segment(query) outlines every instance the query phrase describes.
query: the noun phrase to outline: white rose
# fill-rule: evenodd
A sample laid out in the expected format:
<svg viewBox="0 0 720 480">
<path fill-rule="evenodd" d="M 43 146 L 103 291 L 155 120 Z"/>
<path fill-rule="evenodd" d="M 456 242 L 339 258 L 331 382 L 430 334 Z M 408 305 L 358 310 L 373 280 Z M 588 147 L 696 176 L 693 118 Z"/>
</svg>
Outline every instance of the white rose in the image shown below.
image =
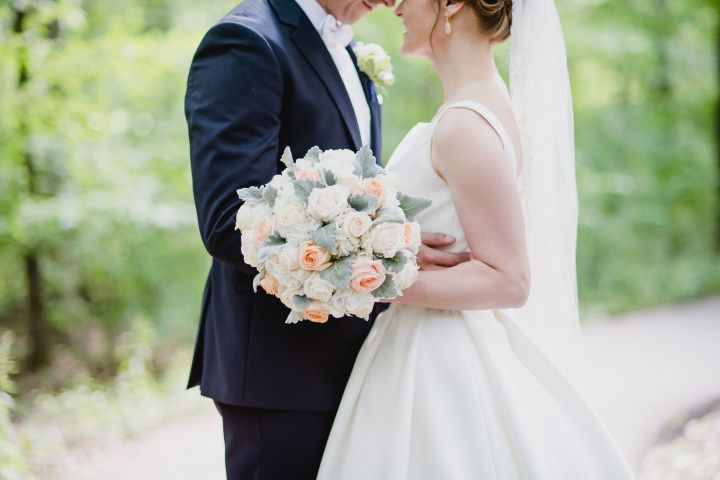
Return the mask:
<svg viewBox="0 0 720 480">
<path fill-rule="evenodd" d="M 246 201 L 237 211 L 236 218 L 235 230 L 241 230 L 255 229 L 257 225 L 263 218 L 270 217 L 272 214 L 272 210 L 266 204 L 258 205 L 253 205 Z"/>
<path fill-rule="evenodd" d="M 290 278 L 297 281 L 302 285 L 308 280 L 313 272 L 300 268 L 299 269 L 290 271 L 288 275 Z"/>
<path fill-rule="evenodd" d="M 395 279 L 397 287 L 401 290 L 408 288 L 417 281 L 418 275 L 418 268 L 414 257 L 411 257 L 406 264 L 402 270 L 395 275 Z"/>
<path fill-rule="evenodd" d="M 304 283 L 304 288 L 306 296 L 309 298 L 323 302 L 327 302 L 330 300 L 335 289 L 331 283 L 323 279 L 319 272 L 313 272 Z"/>
<path fill-rule="evenodd" d="M 385 222 L 376 226 L 371 229 L 367 239 L 367 246 L 374 252 L 386 258 L 391 258 L 400 250 L 405 247 L 404 228 L 403 224 L 392 222 Z"/>
<path fill-rule="evenodd" d="M 356 251 L 360 246 L 360 239 L 350 236 L 340 231 L 336 236 L 336 241 L 337 255 L 341 257 L 346 256 Z"/>
<path fill-rule="evenodd" d="M 301 158 L 301 159 L 296 160 L 295 164 L 296 164 L 298 170 L 302 170 L 313 169 L 317 164 L 317 163 L 305 158 Z"/>
<path fill-rule="evenodd" d="M 259 244 L 256 240 L 256 235 L 254 230 L 251 229 L 242 231 L 241 236 L 241 250 L 245 263 L 255 268 L 257 268 L 260 263 L 258 259 L 258 252 Z"/>
<path fill-rule="evenodd" d="M 279 197 L 275 204 L 274 211 L 276 222 L 276 231 L 285 238 L 301 240 L 310 232 L 317 230 L 321 227 L 321 222 L 306 213 L 305 209 L 300 203 L 288 198 L 281 198 Z"/>
<path fill-rule="evenodd" d="M 349 207 L 347 200 L 350 193 L 350 188 L 340 185 L 334 185 L 332 186 L 313 190 L 308 199 L 308 210 L 310 214 L 319 219 L 325 221 L 333 220 L 337 216 Z"/>
<path fill-rule="evenodd" d="M 350 293 L 347 289 L 342 291 L 336 291 L 327 303 L 331 311 L 331 315 L 334 317 L 339 318 L 347 315 L 347 308 L 346 304 L 349 297 L 350 297 Z"/>
<path fill-rule="evenodd" d="M 276 189 L 279 192 L 288 192 L 288 190 L 294 193 L 294 189 L 292 180 L 284 173 L 280 175 L 275 175 L 270 182 L 269 185 Z"/>
<path fill-rule="evenodd" d="M 371 294 L 367 293 L 365 294 L 355 294 L 348 297 L 346 303 L 347 312 L 352 315 L 358 316 L 367 320 L 375 304 L 375 299 Z"/>
<path fill-rule="evenodd" d="M 302 288 L 287 287 L 280 284 L 278 291 L 278 295 L 282 303 L 287 307 L 291 309 L 295 308 L 294 303 L 294 296 L 302 294 Z"/>
<path fill-rule="evenodd" d="M 266 263 L 267 271 L 277 278 L 288 275 L 293 271 L 299 269 L 299 265 L 297 259 L 297 246 L 294 242 L 290 241 L 277 252 L 272 255 Z"/>
<path fill-rule="evenodd" d="M 321 164 L 324 169 L 332 171 L 336 178 L 340 179 L 346 177 L 352 177 L 354 172 L 356 161 L 356 157 L 355 153 L 349 150 L 327 150 L 320 155 L 319 159 Z"/>
</svg>

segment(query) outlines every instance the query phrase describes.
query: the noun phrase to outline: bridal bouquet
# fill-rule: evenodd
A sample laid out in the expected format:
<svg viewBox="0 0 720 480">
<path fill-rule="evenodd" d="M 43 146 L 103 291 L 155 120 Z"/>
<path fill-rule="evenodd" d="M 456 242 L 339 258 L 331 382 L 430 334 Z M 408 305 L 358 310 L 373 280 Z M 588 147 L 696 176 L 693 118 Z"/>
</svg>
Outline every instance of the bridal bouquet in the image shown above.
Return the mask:
<svg viewBox="0 0 720 480">
<path fill-rule="evenodd" d="M 412 221 L 415 215 L 430 205 L 430 200 L 405 195 L 398 191 L 398 180 L 394 174 L 378 166 L 369 148 L 364 146 L 357 154 L 349 150 L 321 150 L 315 146 L 295 162 L 288 147 L 280 160 L 287 167 L 264 186 L 239 189 L 237 193 L 244 202 L 237 214 L 235 229 L 241 232 L 242 252 L 245 262 L 259 271 L 252 284 L 256 292 L 259 284 L 268 294 L 277 296 L 291 311 L 285 323 L 296 323 L 303 320 L 324 323 L 332 316 L 337 318 L 352 315 L 368 319 L 376 300 L 395 298 L 416 281 L 418 269 L 416 258 L 420 244 L 420 225 Z"/>
</svg>

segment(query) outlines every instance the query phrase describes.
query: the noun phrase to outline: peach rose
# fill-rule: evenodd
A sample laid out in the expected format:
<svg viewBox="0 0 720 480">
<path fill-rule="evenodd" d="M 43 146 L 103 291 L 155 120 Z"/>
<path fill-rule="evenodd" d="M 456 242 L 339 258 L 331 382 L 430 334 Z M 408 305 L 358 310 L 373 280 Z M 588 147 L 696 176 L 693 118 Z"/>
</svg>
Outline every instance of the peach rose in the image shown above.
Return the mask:
<svg viewBox="0 0 720 480">
<path fill-rule="evenodd" d="M 329 318 L 330 312 L 329 310 L 314 302 L 314 303 L 304 310 L 303 313 L 304 318 L 312 322 L 319 323 L 323 323 L 327 322 Z"/>
<path fill-rule="evenodd" d="M 421 242 L 421 233 L 420 226 L 418 222 L 409 222 L 404 224 L 404 230 L 403 232 L 404 236 L 405 248 L 410 249 L 413 253 L 418 254 L 419 246 Z"/>
<path fill-rule="evenodd" d="M 267 293 L 271 295 L 275 295 L 278 293 L 279 283 L 275 277 L 268 273 L 263 279 L 260 283 L 262 287 Z"/>
<path fill-rule="evenodd" d="M 361 257 L 352 264 L 351 271 L 350 286 L 353 291 L 359 293 L 367 293 L 375 290 L 383 284 L 386 278 L 385 271 L 381 261 L 373 260 L 368 257 Z"/>
<path fill-rule="evenodd" d="M 327 269 L 331 264 L 331 254 L 326 250 L 315 243 L 310 241 L 302 243 L 299 249 L 299 263 L 301 267 L 306 270 L 321 271 Z"/>
<path fill-rule="evenodd" d="M 378 200 L 377 206 L 378 210 L 383 203 L 385 196 L 383 186 L 380 180 L 376 178 L 367 178 L 362 180 L 361 184 L 363 191 L 367 194 L 376 196 Z"/>
<path fill-rule="evenodd" d="M 320 175 L 318 171 L 313 169 L 304 169 L 296 172 L 295 177 L 297 180 L 302 180 L 321 181 Z"/>
<path fill-rule="evenodd" d="M 275 229 L 275 220 L 271 217 L 264 217 L 258 224 L 256 230 L 256 240 L 259 242 L 266 240 L 274 233 Z"/>
</svg>

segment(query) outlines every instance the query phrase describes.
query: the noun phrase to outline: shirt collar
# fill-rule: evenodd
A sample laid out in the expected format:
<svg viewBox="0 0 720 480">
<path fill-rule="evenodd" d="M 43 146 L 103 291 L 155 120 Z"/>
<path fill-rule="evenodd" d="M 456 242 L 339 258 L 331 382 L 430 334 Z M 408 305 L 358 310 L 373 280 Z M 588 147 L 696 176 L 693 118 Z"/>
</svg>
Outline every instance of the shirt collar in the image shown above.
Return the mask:
<svg viewBox="0 0 720 480">
<path fill-rule="evenodd" d="M 324 20 L 328 14 L 318 2 L 317 0 L 295 0 L 318 32 L 320 32 Z"/>
</svg>

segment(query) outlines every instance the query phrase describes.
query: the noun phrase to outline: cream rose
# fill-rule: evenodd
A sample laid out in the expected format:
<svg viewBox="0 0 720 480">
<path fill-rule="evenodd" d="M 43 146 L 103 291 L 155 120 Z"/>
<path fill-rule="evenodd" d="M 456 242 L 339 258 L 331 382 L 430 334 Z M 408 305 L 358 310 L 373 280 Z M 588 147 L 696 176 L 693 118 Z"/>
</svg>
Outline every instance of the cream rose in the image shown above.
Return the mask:
<svg viewBox="0 0 720 480">
<path fill-rule="evenodd" d="M 306 270 L 321 271 L 327 268 L 331 265 L 331 254 L 326 250 L 313 242 L 309 241 L 303 243 L 298 250 L 298 262 L 301 268 Z"/>
<path fill-rule="evenodd" d="M 377 260 L 373 260 L 371 257 L 361 256 L 352 264 L 351 271 L 350 286 L 353 291 L 359 293 L 367 293 L 376 289 L 382 285 L 386 278 L 385 270 L 381 262 Z"/>
<path fill-rule="evenodd" d="M 373 309 L 375 302 L 375 298 L 370 294 L 364 294 L 351 295 L 347 298 L 346 305 L 347 313 L 363 318 L 367 320 Z"/>
<path fill-rule="evenodd" d="M 303 311 L 303 315 L 305 319 L 309 320 L 316 323 L 324 323 L 328 321 L 330 313 L 329 309 L 314 301 L 310 306 Z"/>
<path fill-rule="evenodd" d="M 392 258 L 397 252 L 405 247 L 405 243 L 404 228 L 403 224 L 392 222 L 385 222 L 376 226 L 371 229 L 367 239 L 367 244 L 372 251 L 386 258 Z"/>
<path fill-rule="evenodd" d="M 336 224 L 337 229 L 351 237 L 357 238 L 361 238 L 364 234 L 368 232 L 371 226 L 372 222 L 371 218 L 366 214 L 361 212 L 351 211 L 337 219 Z"/>
<path fill-rule="evenodd" d="M 310 194 L 308 200 L 308 212 L 316 218 L 326 222 L 332 220 L 349 207 L 347 200 L 350 194 L 350 189 L 342 185 L 335 185 L 328 187 L 314 189 Z"/>
<path fill-rule="evenodd" d="M 335 289 L 332 284 L 321 277 L 319 273 L 315 272 L 310 275 L 308 279 L 304 283 L 304 288 L 306 297 L 324 302 L 328 302 L 331 298 Z"/>
</svg>

